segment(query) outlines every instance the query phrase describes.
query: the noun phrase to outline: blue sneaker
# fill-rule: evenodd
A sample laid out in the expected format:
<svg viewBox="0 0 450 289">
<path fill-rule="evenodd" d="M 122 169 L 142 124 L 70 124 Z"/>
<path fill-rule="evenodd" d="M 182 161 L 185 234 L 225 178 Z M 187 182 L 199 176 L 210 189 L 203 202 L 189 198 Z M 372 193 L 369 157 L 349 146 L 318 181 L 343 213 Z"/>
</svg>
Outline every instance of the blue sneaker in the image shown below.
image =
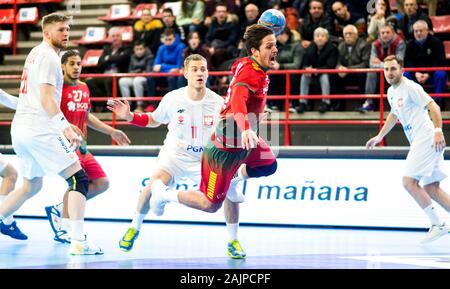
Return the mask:
<svg viewBox="0 0 450 289">
<path fill-rule="evenodd" d="M 49 221 L 52 229 L 55 234 L 55 236 L 57 236 L 59 231 L 61 231 L 61 226 L 62 212 L 56 207 L 58 206 L 49 206 L 45 207 L 46 214 Z"/>
<path fill-rule="evenodd" d="M 361 113 L 365 113 L 369 112 L 374 111 L 374 106 L 372 102 L 366 100 L 361 107 L 357 108 L 356 110 L 360 112 Z"/>
<path fill-rule="evenodd" d="M 241 246 L 238 240 L 234 240 L 228 243 L 227 248 L 227 252 L 228 256 L 234 259 L 243 259 L 246 257 L 246 253 L 245 252 Z"/>
<path fill-rule="evenodd" d="M 8 225 L 5 225 L 2 221 L 0 224 L 0 231 L 2 234 L 10 236 L 12 238 L 20 240 L 24 240 L 28 239 L 28 237 L 20 231 L 20 230 L 17 226 L 17 224 L 15 220 L 12 224 Z"/>
<path fill-rule="evenodd" d="M 65 243 L 69 244 L 71 243 L 71 239 L 67 231 L 65 230 L 61 230 L 56 233 L 55 234 L 54 240 L 61 243 Z"/>
</svg>

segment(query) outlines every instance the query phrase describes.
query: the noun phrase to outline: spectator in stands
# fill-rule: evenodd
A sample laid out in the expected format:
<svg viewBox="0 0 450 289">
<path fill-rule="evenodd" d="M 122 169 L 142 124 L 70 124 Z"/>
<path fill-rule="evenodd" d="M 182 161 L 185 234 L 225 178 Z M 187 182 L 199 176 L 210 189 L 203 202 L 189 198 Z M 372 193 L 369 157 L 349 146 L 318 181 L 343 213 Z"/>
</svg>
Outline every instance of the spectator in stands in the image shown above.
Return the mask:
<svg viewBox="0 0 450 289">
<path fill-rule="evenodd" d="M 203 1 L 199 0 L 181 0 L 181 9 L 179 14 L 177 15 L 176 20 L 178 24 L 183 27 L 185 34 L 194 31 L 200 31 L 202 24 L 204 20 L 204 13 L 205 5 Z"/>
<path fill-rule="evenodd" d="M 444 46 L 440 40 L 429 33 L 427 21 L 419 20 L 413 24 L 414 36 L 415 40 L 408 43 L 405 54 L 404 66 L 405 68 L 412 67 L 440 67 L 445 66 L 446 61 L 445 58 L 445 50 Z M 445 91 L 447 75 L 445 71 L 434 71 L 410 72 L 405 72 L 404 76 L 423 85 L 426 84 L 431 84 L 433 88 L 433 93 L 441 93 Z M 434 100 L 440 105 L 441 99 L 439 98 Z"/>
<path fill-rule="evenodd" d="M 183 57 L 183 50 L 186 46 L 179 39 L 175 34 L 174 30 L 168 27 L 164 32 L 162 37 L 163 43 L 159 48 L 155 58 L 153 69 L 154 72 L 171 73 L 175 72 L 179 72 L 182 67 Z M 178 76 L 168 76 L 163 78 L 158 78 L 158 81 L 163 80 L 161 79 L 167 80 L 168 88 L 169 92 L 178 88 L 177 80 Z M 157 82 L 155 81 L 155 77 L 147 77 L 149 91 L 156 91 Z"/>
<path fill-rule="evenodd" d="M 305 73 L 301 75 L 300 92 L 301 95 L 309 95 L 311 80 L 319 80 L 322 95 L 326 95 L 330 94 L 330 88 L 329 75 L 326 73 L 317 73 L 317 69 L 334 69 L 337 63 L 338 53 L 337 48 L 333 45 L 329 39 L 329 33 L 327 29 L 318 26 L 314 32 L 314 39 L 311 45 L 307 49 L 303 61 L 303 65 L 304 69 L 312 71 L 309 73 Z M 320 113 L 324 113 L 330 110 L 331 106 L 330 99 L 323 98 L 318 108 Z M 297 112 L 302 114 L 307 108 L 307 99 L 301 99 Z"/>
<path fill-rule="evenodd" d="M 238 37 L 239 29 L 236 23 L 228 21 L 228 12 L 226 4 L 219 3 L 216 7 L 215 15 L 208 29 L 205 39 L 205 41 L 209 49 L 211 56 L 212 68 L 222 70 L 220 67 L 224 62 L 232 58 L 232 53 L 236 48 Z"/>
<path fill-rule="evenodd" d="M 437 6 L 438 0 L 422 0 L 418 2 L 421 3 L 423 3 L 427 5 L 428 11 L 428 16 L 436 16 Z M 405 9 L 404 8 L 404 0 L 397 0 L 396 3 L 397 1 L 398 12 L 400 13 L 404 13 Z M 447 7 L 449 3 L 449 1 L 448 0 L 444 0 L 444 2 L 447 2 Z"/>
<path fill-rule="evenodd" d="M 350 12 L 347 6 L 341 1 L 335 1 L 332 5 L 332 9 L 334 16 L 334 34 L 338 37 L 342 37 L 343 30 L 345 26 L 350 24 L 355 26 L 358 30 L 360 36 L 366 36 L 366 22 L 362 15 L 356 12 Z"/>
<path fill-rule="evenodd" d="M 133 48 L 134 52 L 131 57 L 129 66 L 128 71 L 130 73 L 138 73 L 151 72 L 153 63 L 154 57 L 150 50 L 146 48 L 144 42 L 140 41 L 136 41 Z M 133 88 L 134 96 L 137 97 L 144 97 L 144 90 L 146 86 L 147 79 L 143 76 L 137 76 L 135 77 L 123 77 L 119 79 L 119 85 L 122 97 L 130 97 L 131 93 L 130 88 Z M 135 112 L 144 112 L 144 104 L 142 100 L 137 102 Z M 148 95 L 153 96 L 155 95 L 155 91 L 148 91 Z"/>
<path fill-rule="evenodd" d="M 259 18 L 259 11 L 258 6 L 252 3 L 248 3 L 245 7 L 245 18 L 241 21 L 240 22 L 240 30 L 239 39 L 242 39 L 244 34 L 247 27 L 251 25 L 256 24 Z"/>
<path fill-rule="evenodd" d="M 353 25 L 348 25 L 344 27 L 343 33 L 344 41 L 341 42 L 338 47 L 339 55 L 336 69 L 351 69 L 366 68 L 369 66 L 370 50 L 370 46 L 363 37 L 359 37 L 357 28 Z M 350 85 L 359 87 L 357 93 L 364 93 L 363 89 L 365 81 L 366 75 L 365 73 L 350 73 L 342 72 L 335 75 L 337 91 L 339 93 L 345 93 L 346 91 L 345 87 Z M 344 102 L 340 101 L 341 105 Z"/>
<path fill-rule="evenodd" d="M 305 17 L 303 22 L 300 28 L 300 32 L 302 39 L 301 43 L 304 48 L 308 48 L 312 41 L 314 36 L 314 31 L 319 27 L 325 28 L 329 32 L 330 36 L 334 31 L 334 28 L 332 19 L 324 10 L 324 3 L 320 0 L 309 0 L 309 14 Z"/>
<path fill-rule="evenodd" d="M 147 46 L 151 45 L 155 41 L 159 41 L 159 39 L 155 38 L 157 29 L 163 27 L 163 23 L 159 19 L 153 18 L 152 14 L 150 9 L 143 9 L 142 11 L 141 18 L 135 22 L 134 27 L 134 41 L 140 40 L 144 42 Z"/>
<path fill-rule="evenodd" d="M 298 11 L 300 19 L 301 18 L 305 18 L 308 14 L 309 10 L 309 6 L 310 0 L 295 0 L 292 5 L 293 9 L 294 8 Z M 333 0 L 322 0 L 324 11 L 331 11 L 331 7 Z"/>
<path fill-rule="evenodd" d="M 112 43 L 104 46 L 102 55 L 100 57 L 97 66 L 98 71 L 105 74 L 112 73 L 125 73 L 127 72 L 130 59 L 132 53 L 130 47 L 123 44 L 121 30 L 117 27 L 112 27 L 109 31 L 109 35 L 112 39 Z M 92 96 L 101 97 L 112 97 L 112 78 L 108 77 L 104 78 L 94 78 L 86 80 Z M 104 111 L 105 106 L 94 102 L 95 111 Z"/>
<path fill-rule="evenodd" d="M 403 61 L 406 49 L 406 45 L 402 38 L 395 33 L 395 29 L 390 24 L 386 24 L 380 28 L 380 34 L 378 39 L 372 43 L 370 57 L 370 68 L 382 68 L 384 58 L 390 55 L 395 55 L 399 60 Z M 379 82 L 379 72 L 374 73 L 368 73 L 367 75 L 365 89 L 366 94 L 374 94 Z M 373 102 L 372 99 L 367 99 L 360 108 L 356 109 L 363 113 L 374 110 Z"/>
<path fill-rule="evenodd" d="M 305 49 L 301 46 L 299 42 L 293 39 L 293 35 L 290 29 L 286 27 L 284 31 L 279 35 L 277 37 L 277 44 L 278 54 L 273 69 L 276 70 L 293 70 L 300 69 L 305 51 Z M 276 85 L 269 85 L 269 95 L 284 95 L 286 92 L 285 88 L 286 86 L 286 75 L 272 74 L 269 77 L 271 83 Z M 284 100 L 268 100 L 268 107 L 272 110 L 282 111 L 284 107 Z M 296 94 L 299 90 L 298 83 L 299 85 L 299 75 L 290 75 L 291 93 Z M 297 105 L 291 103 L 290 107 L 291 107 L 292 112 Z"/>
<path fill-rule="evenodd" d="M 198 54 L 202 56 L 207 60 L 208 70 L 210 71 L 212 70 L 210 62 L 211 56 L 207 47 L 206 44 L 202 43 L 201 38 L 199 32 L 195 31 L 194 32 L 190 32 L 188 36 L 188 45 L 183 51 L 183 64 L 185 59 L 189 56 L 193 54 Z M 187 81 L 185 77 L 179 77 L 178 87 L 186 86 L 187 85 Z M 209 79 L 208 77 L 207 84 L 208 85 L 210 77 Z M 179 71 L 182 72 L 184 71 Z"/>
<path fill-rule="evenodd" d="M 155 31 L 154 40 L 151 44 L 147 43 L 147 45 L 155 56 L 159 48 L 162 44 L 162 40 L 161 42 L 162 35 L 166 28 L 172 28 L 175 33 L 178 39 L 179 38 L 183 43 L 185 40 L 185 34 L 183 28 L 176 23 L 175 17 L 171 8 L 165 8 L 162 13 L 162 15 L 163 27 L 159 28 Z"/>
<path fill-rule="evenodd" d="M 403 33 L 404 37 L 406 41 L 412 40 L 414 39 L 413 24 L 418 20 L 423 20 L 427 22 L 430 32 L 434 29 L 430 18 L 423 11 L 419 9 L 417 4 L 417 0 L 404 0 L 404 14 L 400 20 L 399 19 L 398 27 Z"/>
<path fill-rule="evenodd" d="M 390 17 L 393 17 L 388 0 L 376 0 L 373 13 L 368 17 L 368 22 L 367 35 L 368 33 L 367 42 L 371 43 L 378 38 L 380 28 L 387 22 Z"/>
</svg>

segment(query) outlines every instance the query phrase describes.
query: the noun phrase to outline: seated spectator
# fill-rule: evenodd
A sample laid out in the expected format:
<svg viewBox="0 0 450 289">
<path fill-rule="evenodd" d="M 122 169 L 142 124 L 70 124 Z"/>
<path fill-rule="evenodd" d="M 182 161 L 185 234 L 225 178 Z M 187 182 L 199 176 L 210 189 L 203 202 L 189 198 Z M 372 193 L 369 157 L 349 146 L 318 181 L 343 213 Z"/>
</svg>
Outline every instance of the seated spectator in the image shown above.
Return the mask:
<svg viewBox="0 0 450 289">
<path fill-rule="evenodd" d="M 150 9 L 143 9 L 142 11 L 141 18 L 135 22 L 133 29 L 134 29 L 134 41 L 140 40 L 144 42 L 146 46 L 152 43 L 155 39 L 154 35 L 158 28 L 162 28 L 163 26 L 161 20 L 153 18 L 152 14 Z"/>
<path fill-rule="evenodd" d="M 405 41 L 414 40 L 413 24 L 418 20 L 425 20 L 428 25 L 429 31 L 433 31 L 433 26 L 431 20 L 423 11 L 419 9 L 417 4 L 417 0 L 404 0 L 404 10 L 405 14 L 400 19 L 398 25 L 398 29 L 402 31 L 404 36 Z"/>
<path fill-rule="evenodd" d="M 428 16 L 436 16 L 437 6 L 438 0 L 419 0 L 419 3 L 426 4 L 427 6 L 428 12 Z M 397 1 L 398 12 L 400 13 L 404 13 L 405 9 L 404 8 L 404 0 L 397 0 L 396 3 Z M 449 4 L 448 0 L 444 0 L 444 2 L 447 1 L 447 5 Z"/>
<path fill-rule="evenodd" d="M 319 81 L 322 95 L 330 95 L 330 88 L 329 75 L 326 73 L 317 73 L 317 70 L 322 69 L 334 69 L 337 63 L 338 53 L 337 48 L 333 45 L 329 39 L 329 33 L 325 28 L 319 27 L 314 32 L 314 40 L 307 50 L 303 60 L 303 65 L 304 69 L 312 71 L 309 73 L 305 73 L 301 75 L 300 92 L 301 95 L 309 95 L 311 80 Z M 319 106 L 319 112 L 324 113 L 330 110 L 331 106 L 330 99 L 323 98 Z M 301 99 L 297 112 L 302 113 L 307 109 L 307 105 L 308 103 L 306 99 Z"/>
<path fill-rule="evenodd" d="M 181 0 L 181 8 L 180 12 L 176 18 L 177 24 L 183 27 L 185 35 L 193 31 L 200 31 L 202 24 L 204 20 L 204 13 L 205 5 L 203 1 L 199 0 Z"/>
<path fill-rule="evenodd" d="M 372 43 L 370 57 L 370 68 L 382 68 L 384 58 L 390 55 L 394 55 L 401 61 L 403 61 L 406 47 L 405 43 L 401 37 L 395 33 L 394 29 L 390 24 L 386 24 L 380 28 L 380 34 L 378 39 Z M 379 72 L 374 73 L 368 73 L 366 78 L 365 93 L 368 94 L 375 94 L 377 86 L 379 82 Z M 374 110 L 373 102 L 372 99 L 367 99 L 360 108 L 356 109 L 363 113 Z"/>
<path fill-rule="evenodd" d="M 189 33 L 188 38 L 188 45 L 183 51 L 183 64 L 185 59 L 190 55 L 194 54 L 198 54 L 202 56 L 207 60 L 208 70 L 212 70 L 210 62 L 211 56 L 209 52 L 208 47 L 203 43 L 202 43 L 199 32 L 194 31 L 194 32 Z M 178 87 L 186 86 L 187 82 L 186 78 L 180 76 L 178 84 Z M 207 81 L 208 83 L 210 78 L 209 77 Z M 183 70 L 179 72 L 183 72 Z"/>
<path fill-rule="evenodd" d="M 107 74 L 112 73 L 126 73 L 128 69 L 131 53 L 131 48 L 123 44 L 121 30 L 117 27 L 112 27 L 109 31 L 109 35 L 112 40 L 112 44 L 104 46 L 102 55 L 100 57 L 97 66 L 98 72 Z M 112 97 L 112 78 L 108 77 L 106 78 L 93 78 L 86 81 L 91 92 L 91 96 L 100 97 Z M 105 110 L 105 105 L 99 105 L 98 102 L 94 102 L 95 110 L 101 111 Z"/>
<path fill-rule="evenodd" d="M 151 43 L 146 43 L 147 47 L 149 47 L 152 52 L 155 56 L 157 52 L 162 43 L 161 42 L 162 35 L 166 28 L 172 28 L 176 35 L 183 43 L 186 39 L 185 34 L 183 28 L 176 23 L 175 17 L 171 8 L 165 8 L 162 13 L 163 27 L 156 29 L 155 33 L 152 33 L 153 39 Z"/>
<path fill-rule="evenodd" d="M 217 3 L 215 14 L 206 34 L 205 41 L 209 49 L 211 56 L 212 67 L 217 70 L 223 70 L 219 68 L 224 62 L 232 58 L 231 54 L 235 50 L 238 39 L 239 28 L 237 26 L 234 22 L 228 21 L 228 14 L 227 7 L 225 4 Z"/>
<path fill-rule="evenodd" d="M 363 37 L 359 37 L 357 28 L 353 25 L 346 25 L 343 31 L 344 41 L 341 42 L 338 47 L 339 55 L 336 69 L 350 69 L 367 68 L 369 64 L 370 52 L 370 47 Z M 333 77 L 336 81 L 337 93 L 346 93 L 345 87 L 350 85 L 362 88 L 356 93 L 364 93 L 362 87 L 364 87 L 366 73 L 350 73 L 342 72 L 337 74 Z M 340 101 L 341 107 L 344 107 L 343 101 Z"/>
<path fill-rule="evenodd" d="M 341 1 L 335 1 L 332 5 L 332 9 L 334 16 L 334 24 L 335 28 L 334 31 L 334 35 L 338 37 L 338 38 L 342 37 L 343 30 L 345 26 L 350 24 L 355 26 L 358 30 L 359 36 L 366 36 L 366 22 L 362 15 L 356 12 L 350 12 L 347 6 Z"/>
<path fill-rule="evenodd" d="M 159 48 L 154 61 L 153 70 L 155 72 L 161 72 L 166 73 L 179 72 L 182 67 L 183 57 L 183 50 L 185 46 L 179 39 L 175 34 L 174 30 L 168 27 L 163 34 L 163 44 Z M 178 76 L 166 76 L 168 77 L 158 78 L 159 82 L 163 81 L 167 81 L 169 92 L 178 88 L 177 80 Z M 148 86 L 150 93 L 155 92 L 157 83 L 154 76 L 147 78 Z"/>
<path fill-rule="evenodd" d="M 414 36 L 414 41 L 409 42 L 406 49 L 404 63 L 404 68 L 413 67 L 441 67 L 445 66 L 445 50 L 444 46 L 440 40 L 429 33 L 427 21 L 419 20 L 413 24 Z M 433 93 L 441 93 L 445 91 L 447 75 L 445 71 L 436 70 L 434 71 L 410 72 L 405 72 L 404 76 L 423 85 L 424 84 L 431 84 L 433 88 Z M 438 104 L 441 104 L 441 99 L 435 99 Z"/>
<path fill-rule="evenodd" d="M 320 27 L 324 28 L 328 31 L 330 36 L 334 32 L 334 28 L 333 24 L 332 19 L 324 10 L 324 3 L 320 0 L 309 0 L 309 14 L 305 17 L 303 22 L 300 28 L 300 32 L 302 39 L 301 43 L 304 48 L 308 48 L 312 41 L 314 36 L 313 35 L 316 28 Z"/>
<path fill-rule="evenodd" d="M 245 18 L 241 21 L 240 22 L 240 28 L 239 39 L 242 39 L 247 27 L 257 23 L 259 16 L 259 11 L 258 6 L 252 3 L 250 3 L 245 6 Z"/>
<path fill-rule="evenodd" d="M 277 37 L 277 45 L 278 53 L 275 64 L 273 68 L 275 70 L 295 70 L 300 69 L 305 51 L 305 49 L 301 46 L 299 42 L 293 39 L 293 35 L 290 29 L 286 27 L 284 31 L 279 35 Z M 286 94 L 286 75 L 270 74 L 269 76 L 271 85 L 269 87 L 269 95 L 282 95 Z M 279 111 L 283 110 L 285 101 L 281 100 L 269 100 L 267 101 L 269 109 Z M 291 80 L 291 91 L 294 95 L 297 90 L 298 92 L 299 77 L 298 73 L 290 76 Z M 290 107 L 292 111 L 296 111 L 293 109 L 298 106 L 298 105 L 291 103 Z M 295 101 L 296 104 L 299 101 Z"/>
<path fill-rule="evenodd" d="M 394 17 L 391 12 L 388 0 L 376 0 L 375 3 L 374 11 L 368 18 L 368 22 L 367 35 L 368 33 L 367 42 L 371 44 L 374 40 L 378 39 L 379 31 L 382 26 L 386 24 L 387 18 Z"/>
<path fill-rule="evenodd" d="M 130 73 L 138 73 L 151 72 L 153 63 L 154 57 L 150 50 L 146 48 L 144 42 L 140 41 L 136 41 L 133 48 L 134 52 L 131 57 L 129 66 L 128 71 Z M 119 79 L 119 85 L 122 97 L 130 97 L 131 93 L 130 89 L 133 88 L 134 96 L 137 97 L 143 97 L 146 84 L 147 80 L 145 76 L 137 76 L 135 77 L 123 77 Z M 135 112 L 144 112 L 144 104 L 142 100 L 137 101 Z M 149 95 L 154 95 L 154 91 L 153 94 L 149 91 Z"/>
</svg>

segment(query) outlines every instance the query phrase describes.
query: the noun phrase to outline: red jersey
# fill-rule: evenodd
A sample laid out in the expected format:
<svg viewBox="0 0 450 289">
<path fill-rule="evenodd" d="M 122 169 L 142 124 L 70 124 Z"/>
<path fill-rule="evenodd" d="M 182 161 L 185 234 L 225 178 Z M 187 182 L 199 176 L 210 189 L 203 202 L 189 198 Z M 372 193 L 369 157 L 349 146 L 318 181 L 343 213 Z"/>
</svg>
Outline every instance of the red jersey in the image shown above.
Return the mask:
<svg viewBox="0 0 450 289">
<path fill-rule="evenodd" d="M 83 81 L 78 81 L 77 85 L 72 85 L 64 83 L 62 91 L 62 95 L 60 107 L 62 112 L 70 123 L 75 125 L 82 131 L 85 136 L 87 135 L 87 114 L 91 107 L 90 100 L 90 92 L 88 86 Z"/>
<path fill-rule="evenodd" d="M 261 115 L 264 111 L 269 83 L 269 78 L 264 68 L 260 65 L 251 57 L 244 57 L 235 62 L 232 67 L 233 76 L 225 100 L 224 107 L 220 113 L 220 120 L 215 134 L 217 141 L 226 147 L 240 147 L 240 136 L 242 131 L 252 128 L 256 131 L 258 121 Z"/>
</svg>

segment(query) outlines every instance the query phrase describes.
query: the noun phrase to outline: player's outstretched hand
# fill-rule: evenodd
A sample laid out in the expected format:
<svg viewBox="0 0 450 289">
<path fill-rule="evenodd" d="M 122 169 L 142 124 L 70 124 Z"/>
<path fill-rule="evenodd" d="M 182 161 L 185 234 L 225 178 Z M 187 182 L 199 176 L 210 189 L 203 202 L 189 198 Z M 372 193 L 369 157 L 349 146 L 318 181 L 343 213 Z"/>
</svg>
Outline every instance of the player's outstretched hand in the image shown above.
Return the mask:
<svg viewBox="0 0 450 289">
<path fill-rule="evenodd" d="M 256 133 L 252 130 L 251 129 L 247 129 L 241 133 L 241 145 L 243 149 L 249 150 L 256 147 L 257 146 L 259 142 L 259 138 Z"/>
<path fill-rule="evenodd" d="M 374 147 L 375 146 L 382 141 L 382 137 L 381 139 L 378 135 L 368 140 L 366 144 L 366 149 L 373 149 Z"/>
<path fill-rule="evenodd" d="M 122 131 L 117 129 L 114 129 L 114 130 L 111 134 L 112 139 L 122 146 L 128 146 L 131 142 L 127 135 Z"/>
<path fill-rule="evenodd" d="M 125 99 L 122 101 L 118 99 L 109 99 L 107 102 L 107 108 L 115 113 L 118 117 L 127 121 L 131 121 L 133 119 L 133 115 L 130 110 L 130 106 L 128 101 Z"/>
<path fill-rule="evenodd" d="M 64 136 L 67 138 L 71 145 L 72 150 L 75 151 L 80 147 L 81 138 L 69 125 L 64 131 Z"/>
</svg>

